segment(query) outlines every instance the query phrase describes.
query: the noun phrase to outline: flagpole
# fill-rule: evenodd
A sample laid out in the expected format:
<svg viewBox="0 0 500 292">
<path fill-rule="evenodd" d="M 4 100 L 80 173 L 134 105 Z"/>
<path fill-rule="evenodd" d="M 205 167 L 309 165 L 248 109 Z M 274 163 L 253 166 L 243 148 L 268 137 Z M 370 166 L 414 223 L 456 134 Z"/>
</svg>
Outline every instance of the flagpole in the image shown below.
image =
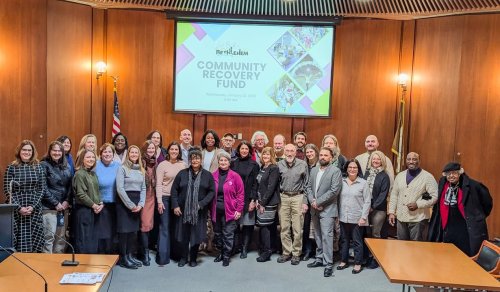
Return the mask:
<svg viewBox="0 0 500 292">
<path fill-rule="evenodd" d="M 117 133 L 121 132 L 120 125 L 120 117 L 118 105 L 117 86 L 117 82 L 119 78 L 118 76 L 110 76 L 113 80 L 113 95 L 114 99 L 113 106 L 113 112 L 112 133 L 112 139 Z"/>
<path fill-rule="evenodd" d="M 398 173 L 401 171 L 401 167 L 403 154 L 403 142 L 404 122 L 405 98 L 406 92 L 407 91 L 406 84 L 402 84 L 402 91 L 400 103 L 400 104 L 401 126 L 400 127 L 399 136 L 397 166 L 396 172 Z"/>
</svg>

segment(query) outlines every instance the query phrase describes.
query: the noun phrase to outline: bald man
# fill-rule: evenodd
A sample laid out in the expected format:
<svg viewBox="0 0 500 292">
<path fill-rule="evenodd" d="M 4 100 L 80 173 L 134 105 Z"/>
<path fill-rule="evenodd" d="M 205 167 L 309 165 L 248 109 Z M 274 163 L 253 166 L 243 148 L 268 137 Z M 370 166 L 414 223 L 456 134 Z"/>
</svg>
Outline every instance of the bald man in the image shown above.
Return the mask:
<svg viewBox="0 0 500 292">
<path fill-rule="evenodd" d="M 180 138 L 179 138 L 181 143 L 180 147 L 182 160 L 184 162 L 189 165 L 188 153 L 189 151 L 192 147 L 191 143 L 192 141 L 192 135 L 190 130 L 188 129 L 183 129 L 180 134 Z"/>
<path fill-rule="evenodd" d="M 359 155 L 355 158 L 360 164 L 362 168 L 363 175 L 365 175 L 367 170 L 369 167 L 369 157 L 374 151 L 378 150 L 379 144 L 378 138 L 374 135 L 369 135 L 365 140 L 365 147 L 367 152 Z M 394 180 L 394 171 L 391 159 L 386 155 L 386 162 L 387 166 L 385 170 L 389 177 L 391 187 L 393 186 Z"/>
<path fill-rule="evenodd" d="M 396 176 L 393 188 L 390 195 L 389 212 L 389 222 L 393 227 L 397 222 L 397 235 L 399 240 L 406 240 L 423 241 L 431 213 L 431 207 L 436 203 L 438 195 L 438 185 L 432 174 L 424 170 L 420 166 L 420 158 L 418 154 L 414 152 L 410 152 L 407 156 L 406 161 L 407 170 L 401 172 Z"/>
</svg>

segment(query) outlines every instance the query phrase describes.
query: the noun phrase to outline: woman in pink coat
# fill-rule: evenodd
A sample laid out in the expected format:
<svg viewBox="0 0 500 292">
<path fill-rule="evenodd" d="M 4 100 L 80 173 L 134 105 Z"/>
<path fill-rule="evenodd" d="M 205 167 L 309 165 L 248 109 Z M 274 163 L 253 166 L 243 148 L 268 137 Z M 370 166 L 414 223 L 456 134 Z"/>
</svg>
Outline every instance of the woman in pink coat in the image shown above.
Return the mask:
<svg viewBox="0 0 500 292">
<path fill-rule="evenodd" d="M 213 174 L 215 185 L 215 196 L 212 203 L 212 210 L 211 214 L 214 228 L 215 240 L 215 245 L 222 252 L 215 258 L 214 262 L 223 262 L 223 266 L 228 266 L 231 253 L 233 248 L 234 240 L 234 233 L 237 227 L 237 221 L 241 216 L 244 205 L 244 186 L 241 178 L 237 173 L 230 169 L 230 164 L 231 158 L 229 154 L 222 150 L 217 156 L 219 167 Z"/>
</svg>

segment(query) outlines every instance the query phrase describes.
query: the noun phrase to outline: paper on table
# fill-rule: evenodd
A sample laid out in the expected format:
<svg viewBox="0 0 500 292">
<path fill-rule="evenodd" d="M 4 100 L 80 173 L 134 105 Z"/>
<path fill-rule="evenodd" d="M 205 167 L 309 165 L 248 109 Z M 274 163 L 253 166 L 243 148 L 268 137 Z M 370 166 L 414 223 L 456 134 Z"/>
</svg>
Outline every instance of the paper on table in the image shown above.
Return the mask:
<svg viewBox="0 0 500 292">
<path fill-rule="evenodd" d="M 70 273 L 72 274 L 67 274 L 63 275 L 63 276 L 59 283 L 62 284 L 79 284 L 92 285 L 98 282 L 102 282 L 104 278 L 105 274 L 106 273 Z"/>
</svg>

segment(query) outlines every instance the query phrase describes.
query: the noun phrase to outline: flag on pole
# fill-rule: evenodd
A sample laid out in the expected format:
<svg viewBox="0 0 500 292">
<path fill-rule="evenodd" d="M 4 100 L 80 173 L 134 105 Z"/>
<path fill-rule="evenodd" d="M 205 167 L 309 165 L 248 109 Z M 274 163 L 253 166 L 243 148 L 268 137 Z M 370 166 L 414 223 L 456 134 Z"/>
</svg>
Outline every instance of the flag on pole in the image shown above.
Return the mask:
<svg viewBox="0 0 500 292">
<path fill-rule="evenodd" d="M 115 80 L 114 87 L 114 99 L 113 114 L 113 118 L 112 137 L 114 137 L 117 133 L 121 132 L 120 121 L 120 116 L 119 109 L 117 91 L 116 82 Z"/>
<path fill-rule="evenodd" d="M 400 100 L 398 119 L 397 124 L 397 128 L 394 139 L 392 145 L 391 150 L 396 156 L 396 173 L 400 172 L 401 170 L 401 164 L 403 153 L 403 140 L 404 122 L 405 100 L 405 93 L 404 91 Z"/>
</svg>

